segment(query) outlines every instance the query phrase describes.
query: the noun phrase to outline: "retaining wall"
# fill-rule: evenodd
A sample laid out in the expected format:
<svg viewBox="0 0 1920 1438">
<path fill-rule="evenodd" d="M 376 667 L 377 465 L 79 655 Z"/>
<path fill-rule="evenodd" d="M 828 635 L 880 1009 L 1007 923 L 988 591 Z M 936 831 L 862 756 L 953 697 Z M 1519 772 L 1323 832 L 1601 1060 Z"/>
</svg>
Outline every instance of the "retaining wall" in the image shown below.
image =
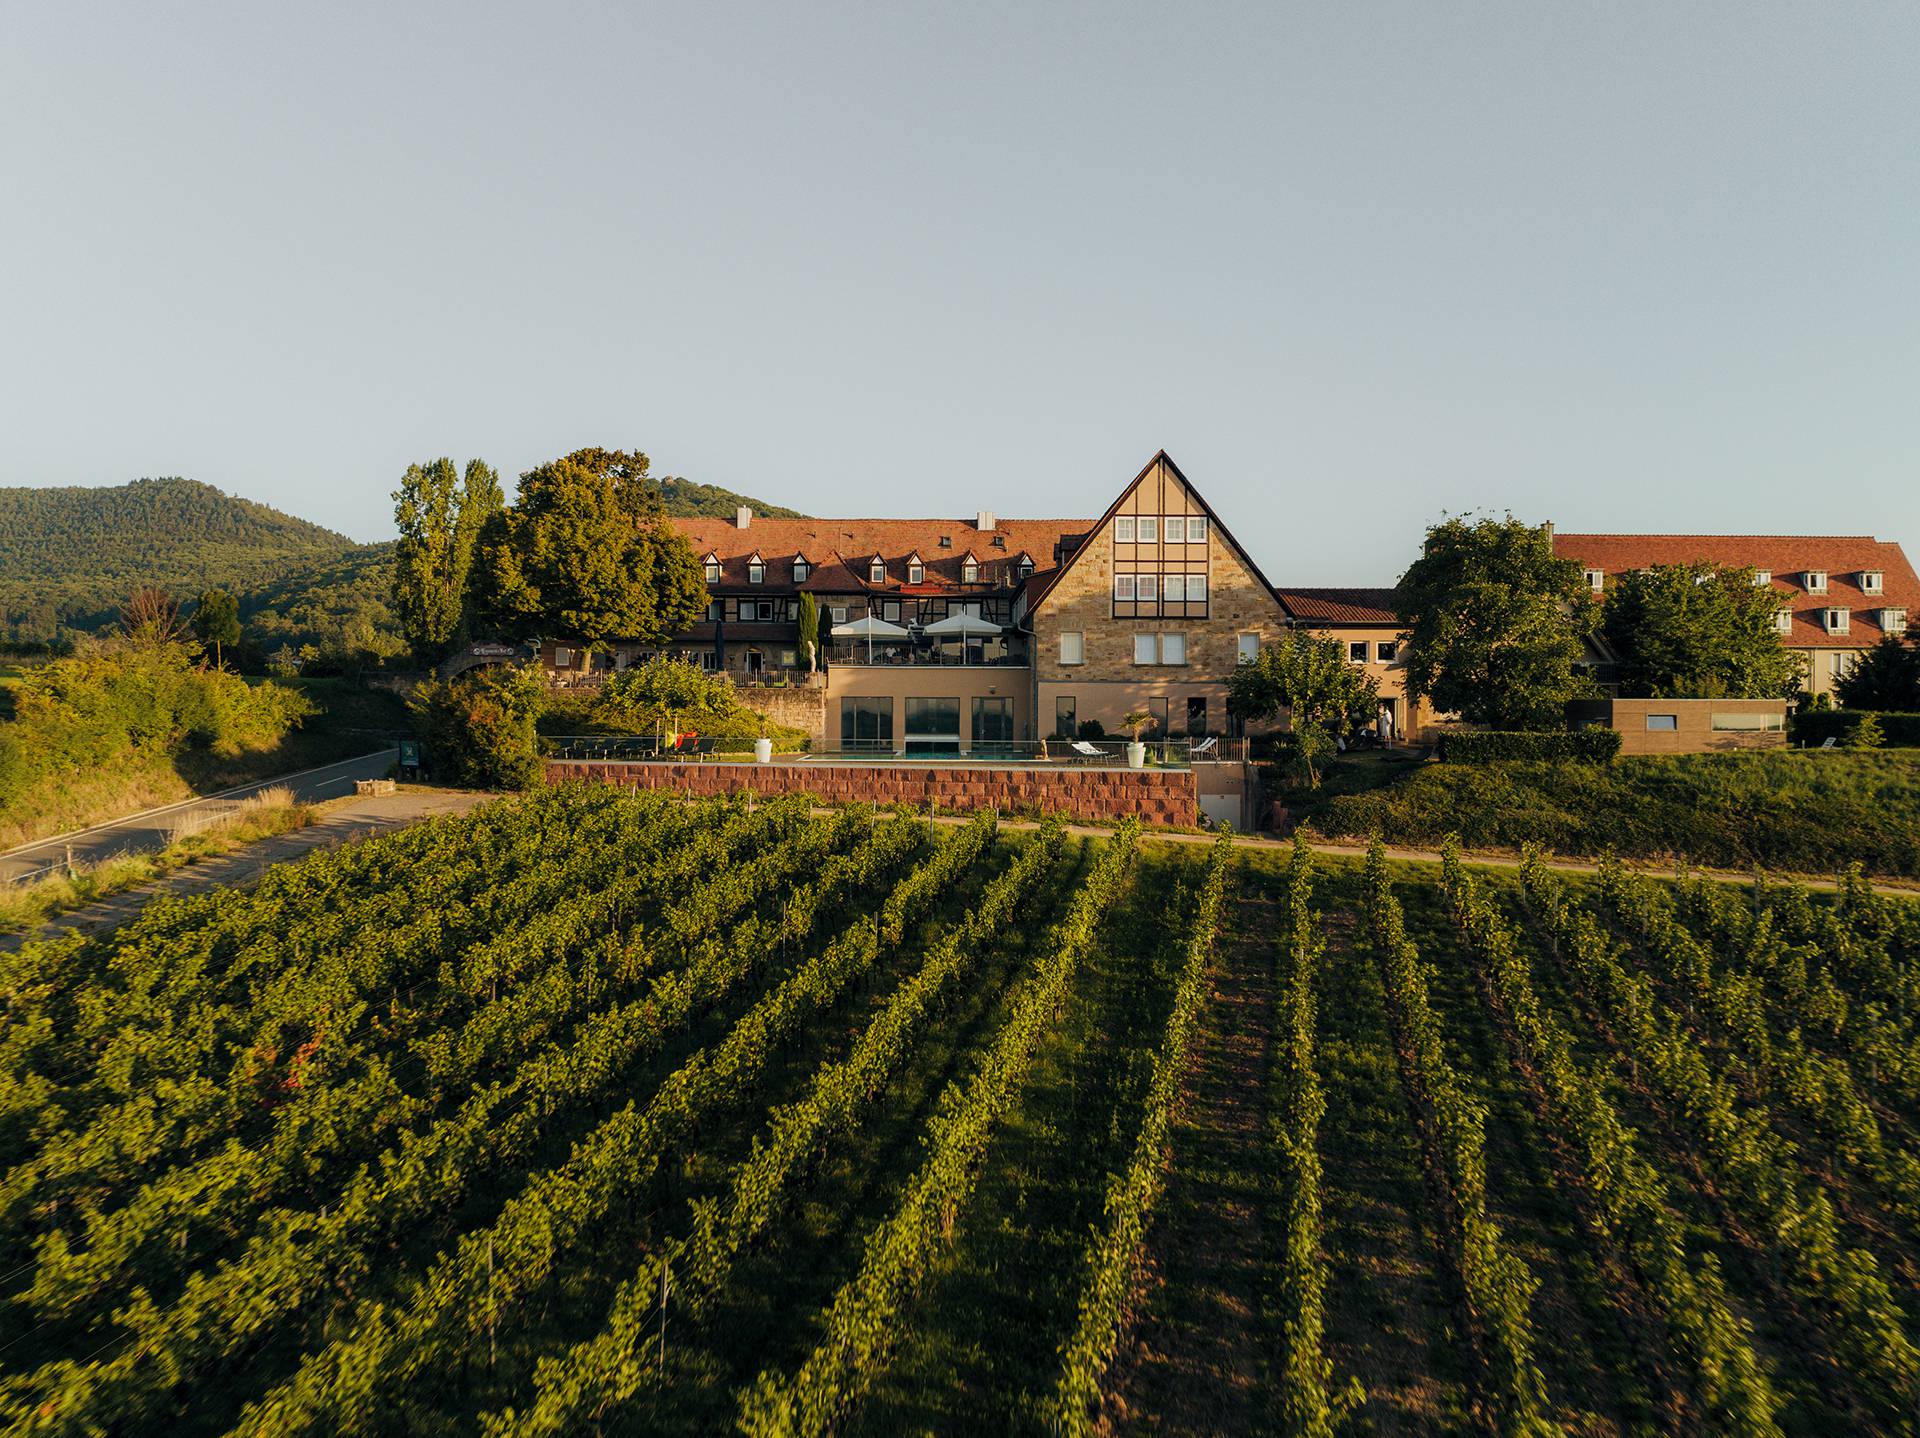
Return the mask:
<svg viewBox="0 0 1920 1438">
<path fill-rule="evenodd" d="M 766 795 L 805 792 L 831 804 L 866 802 L 887 807 L 899 803 L 959 810 L 995 807 L 1007 811 L 1060 812 L 1074 819 L 1111 820 L 1132 815 L 1147 823 L 1191 827 L 1199 823 L 1195 781 L 1191 770 L 1143 770 L 952 767 L 893 765 L 626 762 L 554 760 L 545 765 L 549 782 L 581 781 L 677 790 L 699 797 L 751 790 Z"/>
</svg>

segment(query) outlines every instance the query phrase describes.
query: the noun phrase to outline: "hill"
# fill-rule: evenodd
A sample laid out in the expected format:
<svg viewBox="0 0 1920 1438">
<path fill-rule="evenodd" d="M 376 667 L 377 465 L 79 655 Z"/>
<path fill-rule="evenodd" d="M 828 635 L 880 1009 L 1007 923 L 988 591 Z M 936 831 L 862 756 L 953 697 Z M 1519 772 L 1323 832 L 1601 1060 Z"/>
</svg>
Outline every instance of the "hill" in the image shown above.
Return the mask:
<svg viewBox="0 0 1920 1438">
<path fill-rule="evenodd" d="M 131 588 L 154 583 L 185 597 L 215 584 L 239 591 L 282 579 L 301 569 L 336 561 L 361 547 L 341 534 L 192 480 L 160 477 L 110 487 L 0 488 L 0 637 L 49 639 L 60 626 L 91 630 L 109 622 Z"/>
<path fill-rule="evenodd" d="M 799 511 L 770 504 L 715 485 L 709 485 L 677 477 L 666 476 L 657 480 L 668 515 L 679 517 L 714 517 L 731 518 L 739 506 L 749 506 L 756 516 L 774 518 L 795 518 L 806 517 Z"/>
</svg>

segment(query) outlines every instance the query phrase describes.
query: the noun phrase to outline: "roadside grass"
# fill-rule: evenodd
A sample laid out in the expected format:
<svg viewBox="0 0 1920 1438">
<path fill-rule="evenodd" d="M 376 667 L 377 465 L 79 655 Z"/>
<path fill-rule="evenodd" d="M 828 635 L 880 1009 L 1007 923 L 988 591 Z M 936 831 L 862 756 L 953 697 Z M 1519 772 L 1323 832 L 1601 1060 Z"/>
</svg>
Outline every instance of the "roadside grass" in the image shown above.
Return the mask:
<svg viewBox="0 0 1920 1438">
<path fill-rule="evenodd" d="M 313 806 L 296 803 L 288 787 L 277 785 L 241 802 L 239 808 L 189 832 L 180 829 L 165 848 L 151 855 L 122 854 L 97 863 L 76 865 L 71 873 L 60 873 L 19 884 L 0 885 L 0 934 L 29 930 L 56 916 L 145 883 L 178 869 L 250 843 L 309 826 L 318 814 Z"/>
</svg>

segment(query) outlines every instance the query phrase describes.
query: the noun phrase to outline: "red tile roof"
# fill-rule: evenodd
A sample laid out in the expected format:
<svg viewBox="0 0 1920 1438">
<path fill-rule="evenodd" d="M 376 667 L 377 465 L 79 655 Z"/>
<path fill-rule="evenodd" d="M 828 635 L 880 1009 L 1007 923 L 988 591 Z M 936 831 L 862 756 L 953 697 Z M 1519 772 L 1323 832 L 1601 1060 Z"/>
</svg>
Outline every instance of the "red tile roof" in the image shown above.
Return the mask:
<svg viewBox="0 0 1920 1438">
<path fill-rule="evenodd" d="M 1395 609 L 1393 588 L 1372 587 L 1336 587 L 1332 588 L 1279 588 L 1274 593 L 1285 609 L 1296 618 L 1309 623 L 1397 624 L 1399 620 Z"/>
<path fill-rule="evenodd" d="M 1882 637 L 1878 611 L 1883 608 L 1905 609 L 1913 621 L 1920 622 L 1920 579 L 1898 543 L 1860 536 L 1554 534 L 1554 548 L 1559 555 L 1612 575 L 1662 564 L 1700 563 L 1771 571 L 1773 589 L 1794 615 L 1792 631 L 1783 637 L 1790 647 L 1866 647 Z M 1842 636 L 1827 633 L 1822 612 L 1830 607 L 1851 610 L 1849 631 Z M 1808 570 L 1827 573 L 1826 593 L 1809 593 L 1803 585 Z M 1882 574 L 1882 593 L 1869 595 L 1859 587 L 1862 571 Z"/>
<path fill-rule="evenodd" d="M 1023 554 L 1030 558 L 1038 575 L 1052 571 L 1060 541 L 1087 533 L 1094 521 L 1065 519 L 1000 519 L 991 531 L 977 529 L 973 520 L 915 519 L 753 518 L 745 531 L 725 518 L 699 517 L 672 520 L 702 560 L 711 553 L 721 560 L 722 578 L 716 590 L 779 594 L 802 588 L 816 592 L 859 592 L 875 588 L 898 590 L 906 586 L 908 558 L 917 553 L 925 568 L 926 584 L 921 592 L 934 593 L 964 589 L 963 566 L 969 552 L 980 566 L 980 584 L 991 588 L 1019 585 L 1018 562 Z M 867 583 L 868 562 L 877 553 L 886 561 L 888 578 L 882 587 Z M 748 585 L 747 562 L 757 552 L 767 566 L 763 585 Z M 797 556 L 813 565 L 809 580 L 795 587 L 791 566 Z"/>
</svg>

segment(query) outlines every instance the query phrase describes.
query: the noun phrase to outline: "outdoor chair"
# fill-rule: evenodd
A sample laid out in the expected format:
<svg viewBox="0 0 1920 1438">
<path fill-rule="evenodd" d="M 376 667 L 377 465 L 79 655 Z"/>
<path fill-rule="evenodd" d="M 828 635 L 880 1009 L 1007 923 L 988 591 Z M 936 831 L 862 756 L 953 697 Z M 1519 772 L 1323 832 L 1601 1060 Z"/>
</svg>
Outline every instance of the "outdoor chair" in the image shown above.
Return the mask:
<svg viewBox="0 0 1920 1438">
<path fill-rule="evenodd" d="M 1218 747 L 1217 737 L 1210 736 L 1201 740 L 1193 745 L 1190 751 L 1190 757 L 1196 758 L 1207 757 L 1214 755 Z"/>
</svg>

